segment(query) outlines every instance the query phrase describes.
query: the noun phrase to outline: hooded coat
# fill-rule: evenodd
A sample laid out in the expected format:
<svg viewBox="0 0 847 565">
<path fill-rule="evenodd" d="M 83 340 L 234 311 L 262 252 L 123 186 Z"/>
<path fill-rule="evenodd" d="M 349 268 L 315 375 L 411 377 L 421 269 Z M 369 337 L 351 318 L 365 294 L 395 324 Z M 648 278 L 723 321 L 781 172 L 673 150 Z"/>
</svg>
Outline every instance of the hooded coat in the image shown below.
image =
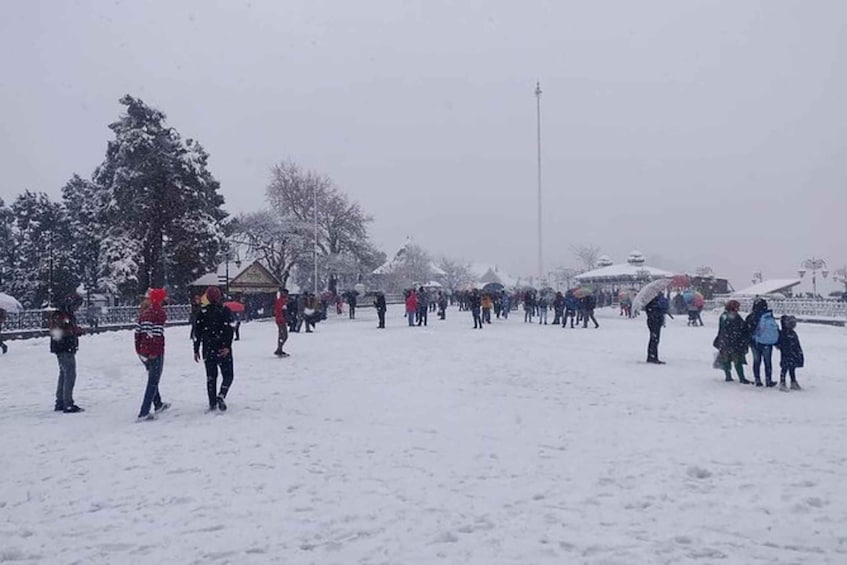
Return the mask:
<svg viewBox="0 0 847 565">
<path fill-rule="evenodd" d="M 804 354 L 796 331 L 787 324 L 787 317 L 783 316 L 781 320 L 782 328 L 779 335 L 779 340 L 776 346 L 780 349 L 781 355 L 780 366 L 785 369 L 800 368 L 804 367 Z"/>
<path fill-rule="evenodd" d="M 719 350 L 719 358 L 722 363 L 736 362 L 736 361 L 744 363 L 744 359 L 748 350 L 749 338 L 745 322 L 741 316 L 737 315 L 732 315 L 726 311 L 720 316 L 718 333 L 713 343 L 714 347 Z"/>
</svg>

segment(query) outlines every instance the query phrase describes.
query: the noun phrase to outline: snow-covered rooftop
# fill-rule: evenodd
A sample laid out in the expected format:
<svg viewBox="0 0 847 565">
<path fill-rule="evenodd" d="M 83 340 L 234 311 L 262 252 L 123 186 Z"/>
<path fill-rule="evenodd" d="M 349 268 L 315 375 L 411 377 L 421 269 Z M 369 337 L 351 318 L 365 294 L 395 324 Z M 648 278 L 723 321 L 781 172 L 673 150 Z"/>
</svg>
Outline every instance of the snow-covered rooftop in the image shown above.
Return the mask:
<svg viewBox="0 0 847 565">
<path fill-rule="evenodd" d="M 614 282 L 632 280 L 657 279 L 661 278 L 672 277 L 674 273 L 653 267 L 629 263 L 623 263 L 600 268 L 576 276 L 575 279 L 584 283 L 593 283 Z"/>
<path fill-rule="evenodd" d="M 758 296 L 778 293 L 782 294 L 787 290 L 793 288 L 801 283 L 801 279 L 770 279 L 732 293 L 736 296 Z"/>
</svg>

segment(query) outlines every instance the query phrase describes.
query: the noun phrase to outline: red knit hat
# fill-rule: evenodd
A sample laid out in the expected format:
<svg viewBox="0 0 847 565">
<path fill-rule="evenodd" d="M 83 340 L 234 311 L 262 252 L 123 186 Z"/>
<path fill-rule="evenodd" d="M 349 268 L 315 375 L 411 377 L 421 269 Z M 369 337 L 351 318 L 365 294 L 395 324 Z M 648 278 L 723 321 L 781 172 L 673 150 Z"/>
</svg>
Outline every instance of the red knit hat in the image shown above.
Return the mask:
<svg viewBox="0 0 847 565">
<path fill-rule="evenodd" d="M 156 305 L 160 305 L 164 302 L 167 297 L 167 291 L 163 288 L 150 288 L 148 294 L 148 296 L 151 303 Z"/>
<path fill-rule="evenodd" d="M 205 293 L 207 300 L 211 303 L 217 303 L 221 301 L 222 295 L 220 289 L 216 286 L 209 286 Z"/>
</svg>

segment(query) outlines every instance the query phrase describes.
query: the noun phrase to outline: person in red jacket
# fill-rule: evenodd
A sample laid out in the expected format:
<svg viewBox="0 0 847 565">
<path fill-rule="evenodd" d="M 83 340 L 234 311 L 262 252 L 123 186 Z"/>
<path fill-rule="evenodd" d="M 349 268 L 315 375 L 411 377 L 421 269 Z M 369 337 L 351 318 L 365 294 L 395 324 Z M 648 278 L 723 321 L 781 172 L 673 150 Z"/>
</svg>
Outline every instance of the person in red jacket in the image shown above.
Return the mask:
<svg viewBox="0 0 847 565">
<path fill-rule="evenodd" d="M 149 374 L 138 420 L 154 420 L 156 415 L 150 413 L 151 403 L 155 409 L 156 414 L 169 408 L 170 404 L 162 402 L 159 391 L 159 383 L 163 368 L 163 360 L 165 344 L 164 329 L 167 317 L 162 305 L 167 295 L 165 289 L 159 288 L 153 288 L 148 291 L 149 306 L 141 310 L 135 332 L 135 350 Z"/>
<path fill-rule="evenodd" d="M 415 316 L 417 312 L 418 306 L 417 294 L 414 289 L 411 289 L 406 292 L 405 304 L 407 317 L 408 317 L 408 323 L 410 327 L 415 325 Z"/>
<path fill-rule="evenodd" d="M 289 292 L 286 288 L 280 288 L 274 307 L 275 320 L 278 328 L 278 338 L 276 351 L 273 353 L 279 357 L 289 357 L 288 353 L 284 352 L 283 348 L 288 338 L 288 327 L 285 315 Z"/>
</svg>

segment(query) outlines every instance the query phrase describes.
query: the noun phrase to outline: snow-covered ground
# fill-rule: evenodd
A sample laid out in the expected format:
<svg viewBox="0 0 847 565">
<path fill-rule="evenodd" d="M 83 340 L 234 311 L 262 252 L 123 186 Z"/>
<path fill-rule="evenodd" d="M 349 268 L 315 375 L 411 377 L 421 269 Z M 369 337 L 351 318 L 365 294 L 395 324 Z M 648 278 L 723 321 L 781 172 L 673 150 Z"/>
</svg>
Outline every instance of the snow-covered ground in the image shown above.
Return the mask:
<svg viewBox="0 0 847 565">
<path fill-rule="evenodd" d="M 621 320 L 610 309 L 601 313 L 599 331 L 525 325 L 518 316 L 474 332 L 469 315 L 452 309 L 445 323 L 431 317 L 429 329 L 407 328 L 394 305 L 385 331 L 376 330 L 373 311 L 360 311 L 360 319 L 332 318 L 312 334 L 292 335 L 289 360 L 273 358 L 275 327 L 270 323 L 248 323 L 236 348 L 236 376 L 226 415 L 205 414 L 204 372 L 192 361 L 186 327 L 170 328 L 161 391 L 174 408 L 155 422 L 135 423 L 146 375 L 134 355 L 131 331 L 82 338 L 75 400 L 88 411 L 75 416 L 52 412 L 57 365 L 44 339 L 12 343 L 0 363 L 0 562 L 69 563 L 501 564 L 566 563 L 618 564 L 673 563 L 847 563 L 847 333 L 844 329 L 803 325 L 799 329 L 809 366 L 799 374 L 806 391 L 789 393 L 725 384 L 711 365 L 715 317 L 705 316 L 706 328 L 687 328 L 683 319 L 669 321 L 660 352 L 668 366 L 644 364 L 647 335 L 644 320 Z"/>
</svg>

